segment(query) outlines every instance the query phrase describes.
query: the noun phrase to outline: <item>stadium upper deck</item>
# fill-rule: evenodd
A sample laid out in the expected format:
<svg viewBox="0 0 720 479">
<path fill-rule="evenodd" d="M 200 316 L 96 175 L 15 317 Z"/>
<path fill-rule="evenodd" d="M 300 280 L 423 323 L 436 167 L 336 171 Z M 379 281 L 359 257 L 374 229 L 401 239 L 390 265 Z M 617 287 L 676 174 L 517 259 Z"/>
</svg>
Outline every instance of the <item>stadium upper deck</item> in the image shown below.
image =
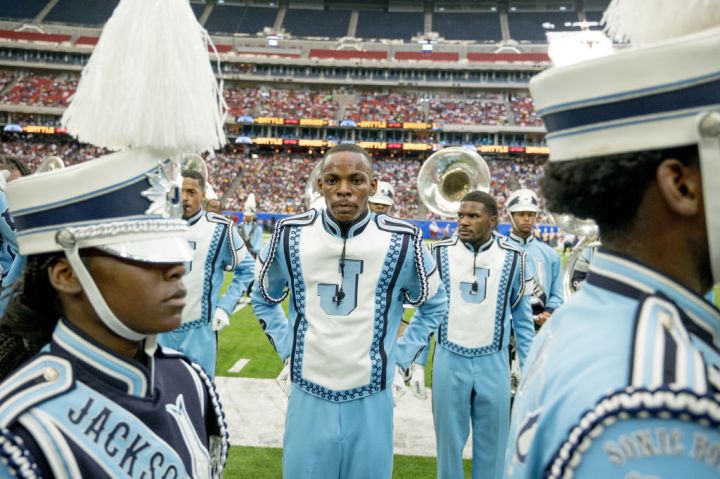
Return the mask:
<svg viewBox="0 0 720 479">
<path fill-rule="evenodd" d="M 191 6 L 199 20 L 216 38 L 219 52 L 282 58 L 346 61 L 397 61 L 454 63 L 458 62 L 479 63 L 501 62 L 540 63 L 547 62 L 545 33 L 549 31 L 576 31 L 582 28 L 593 29 L 608 0 L 564 1 L 511 0 L 441 1 L 414 2 L 405 0 L 364 2 L 320 0 L 289 1 L 265 0 L 191 0 Z M 0 20 L 5 20 L 0 38 L 39 41 L 70 46 L 91 46 L 95 44 L 101 27 L 119 0 L 0 0 Z M 497 52 L 498 48 L 509 44 L 513 49 Z M 504 53 L 504 57 L 488 57 L 487 53 Z M 426 50 L 420 50 L 418 43 L 425 43 Z M 29 24 L 40 28 L 18 28 Z"/>
<path fill-rule="evenodd" d="M 526 92 L 529 78 L 549 65 L 544 32 L 576 29 L 583 20 L 597 20 L 608 0 L 565 1 L 561 0 L 440 0 L 421 3 L 407 0 L 384 1 L 262 0 L 192 0 L 190 5 L 201 23 L 212 33 L 223 63 L 221 75 L 226 79 L 226 98 L 231 109 L 227 130 L 236 142 L 264 145 L 324 145 L 340 141 L 366 142 L 379 149 L 424 150 L 444 145 L 476 145 L 483 148 L 543 147 L 544 129 Z M 102 25 L 119 1 L 115 0 L 0 0 L 0 66 L 3 70 L 0 88 L 0 121 L 15 129 L 46 125 L 54 127 L 99 36 Z M 307 104 L 307 97 L 324 100 Z"/>
</svg>

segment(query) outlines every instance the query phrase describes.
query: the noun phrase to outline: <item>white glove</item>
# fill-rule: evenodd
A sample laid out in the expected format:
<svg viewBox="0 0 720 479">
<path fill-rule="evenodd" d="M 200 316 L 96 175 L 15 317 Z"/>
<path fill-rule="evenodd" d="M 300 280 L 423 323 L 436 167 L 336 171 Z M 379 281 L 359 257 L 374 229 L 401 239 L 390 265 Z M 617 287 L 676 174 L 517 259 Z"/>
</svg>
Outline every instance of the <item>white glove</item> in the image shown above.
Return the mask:
<svg viewBox="0 0 720 479">
<path fill-rule="evenodd" d="M 3 169 L 4 170 L 0 170 L 0 191 L 4 192 L 5 187 L 7 183 L 7 178 L 11 175 L 10 171 Z"/>
<path fill-rule="evenodd" d="M 284 367 L 276 379 L 276 382 L 278 386 L 282 391 L 285 396 L 289 397 L 291 388 L 291 382 L 290 367 L 289 360 L 286 360 Z"/>
<path fill-rule="evenodd" d="M 423 365 L 417 364 L 413 364 L 411 369 L 412 371 L 412 375 L 410 381 L 410 388 L 414 396 L 419 399 L 423 400 L 427 399 L 427 392 L 425 384 L 425 369 Z"/>
<path fill-rule="evenodd" d="M 228 326 L 230 322 L 228 313 L 221 308 L 216 308 L 212 321 L 211 325 L 212 331 L 217 332 L 221 331 L 223 329 Z"/>
<path fill-rule="evenodd" d="M 404 381 L 403 372 L 400 367 L 396 367 L 392 386 L 393 406 L 396 406 L 402 397 L 407 391 L 407 389 Z"/>
</svg>

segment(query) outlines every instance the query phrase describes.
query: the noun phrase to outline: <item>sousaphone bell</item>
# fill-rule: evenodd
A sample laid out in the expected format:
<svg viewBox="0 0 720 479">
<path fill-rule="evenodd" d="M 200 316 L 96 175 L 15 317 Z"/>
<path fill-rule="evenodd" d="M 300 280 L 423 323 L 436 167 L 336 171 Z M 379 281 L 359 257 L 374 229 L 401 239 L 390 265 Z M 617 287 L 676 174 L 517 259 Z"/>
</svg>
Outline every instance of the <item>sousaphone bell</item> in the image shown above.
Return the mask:
<svg viewBox="0 0 720 479">
<path fill-rule="evenodd" d="M 563 286 L 564 294 L 566 299 L 579 290 L 587 275 L 590 262 L 595 252 L 601 245 L 599 238 L 599 229 L 597 224 L 591 219 L 580 219 L 568 214 L 555 215 L 556 223 L 563 231 L 575 234 L 579 239 L 566 262 L 563 274 Z"/>
<path fill-rule="evenodd" d="M 47 156 L 38 167 L 34 173 L 37 174 L 44 173 L 64 169 L 65 165 L 63 161 L 60 157 L 56 156 Z"/>
<path fill-rule="evenodd" d="M 432 212 L 443 217 L 456 217 L 462 197 L 471 191 L 479 190 L 489 192 L 491 181 L 490 170 L 485 160 L 475 151 L 461 147 L 448 147 L 434 153 L 423 163 L 417 179 L 418 195 L 423 204 Z"/>
<path fill-rule="evenodd" d="M 219 197 L 218 196 L 211 185 L 208 180 L 208 169 L 205 160 L 200 156 L 196 154 L 192 154 L 185 157 L 181 160 L 183 170 L 186 170 L 198 172 L 203 177 L 205 184 L 205 200 L 216 199 Z"/>
</svg>

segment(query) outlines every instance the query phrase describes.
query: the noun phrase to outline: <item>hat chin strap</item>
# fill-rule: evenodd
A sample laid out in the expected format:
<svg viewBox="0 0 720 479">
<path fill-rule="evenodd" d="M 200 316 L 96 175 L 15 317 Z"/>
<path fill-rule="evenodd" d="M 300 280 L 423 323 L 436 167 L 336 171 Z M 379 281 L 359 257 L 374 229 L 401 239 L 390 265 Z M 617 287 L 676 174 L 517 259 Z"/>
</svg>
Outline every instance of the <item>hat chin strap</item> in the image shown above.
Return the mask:
<svg viewBox="0 0 720 479">
<path fill-rule="evenodd" d="M 98 288 L 82 261 L 79 255 L 78 248 L 74 246 L 71 248 L 66 248 L 64 252 L 88 298 L 94 310 L 105 325 L 116 334 L 127 340 L 134 341 L 141 341 L 149 335 L 137 332 L 129 328 L 116 317 L 102 296 Z M 155 341 L 148 341 L 154 351 L 155 345 Z"/>
<path fill-rule="evenodd" d="M 698 117 L 698 123 L 699 140 L 698 144 L 706 220 L 706 231 L 710 260 L 710 264 L 714 283 L 720 283 L 720 112 L 710 112 Z"/>
</svg>

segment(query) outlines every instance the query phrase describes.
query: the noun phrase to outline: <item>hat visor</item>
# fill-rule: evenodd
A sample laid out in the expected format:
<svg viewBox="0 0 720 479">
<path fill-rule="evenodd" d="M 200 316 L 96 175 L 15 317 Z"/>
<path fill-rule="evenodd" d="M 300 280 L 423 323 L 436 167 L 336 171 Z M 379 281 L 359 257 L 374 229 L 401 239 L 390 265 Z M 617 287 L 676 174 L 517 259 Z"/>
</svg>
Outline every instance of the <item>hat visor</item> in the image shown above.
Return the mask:
<svg viewBox="0 0 720 479">
<path fill-rule="evenodd" d="M 394 202 L 390 199 L 385 197 L 370 197 L 368 201 L 372 203 L 384 205 L 388 206 L 392 206 Z"/>
<path fill-rule="evenodd" d="M 535 213 L 539 213 L 539 208 L 530 206 L 520 206 L 510 209 L 508 209 L 508 212 L 512 214 L 515 213 L 521 213 L 526 212 Z"/>
<path fill-rule="evenodd" d="M 133 261 L 149 263 L 182 263 L 192 261 L 193 257 L 193 251 L 188 242 L 183 236 L 171 236 L 173 237 L 156 238 L 102 245 L 96 248 L 114 256 Z"/>
</svg>

